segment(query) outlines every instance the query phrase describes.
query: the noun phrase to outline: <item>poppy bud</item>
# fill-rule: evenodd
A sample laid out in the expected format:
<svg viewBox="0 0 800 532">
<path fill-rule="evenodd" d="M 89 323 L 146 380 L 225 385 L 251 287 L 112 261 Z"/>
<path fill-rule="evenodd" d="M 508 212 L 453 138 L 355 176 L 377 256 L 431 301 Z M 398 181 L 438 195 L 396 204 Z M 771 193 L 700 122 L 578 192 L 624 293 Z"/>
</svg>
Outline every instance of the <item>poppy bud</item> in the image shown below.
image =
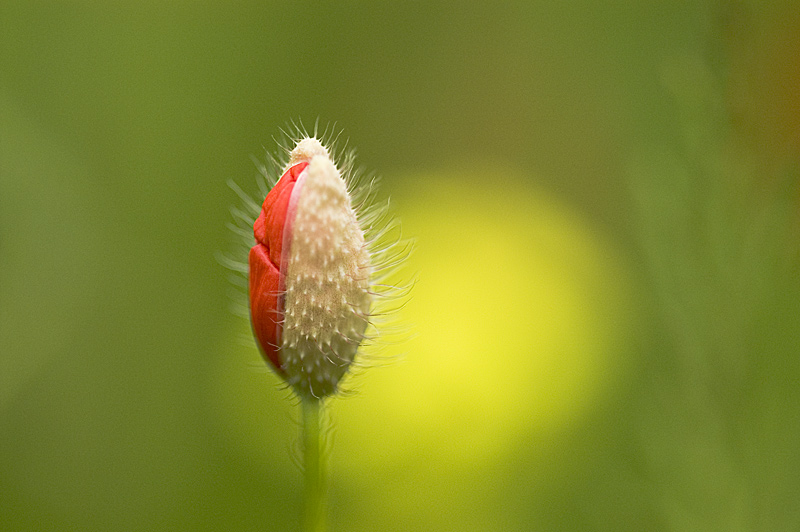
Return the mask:
<svg viewBox="0 0 800 532">
<path fill-rule="evenodd" d="M 253 227 L 256 243 L 249 252 L 249 293 L 251 321 L 256 338 L 265 358 L 301 397 L 311 396 L 321 398 L 335 393 L 340 381 L 347 372 L 363 339 L 368 322 L 372 300 L 370 289 L 370 255 L 345 182 L 324 146 L 316 138 L 304 138 L 291 151 L 288 165 L 282 176 L 266 197 Z"/>
</svg>

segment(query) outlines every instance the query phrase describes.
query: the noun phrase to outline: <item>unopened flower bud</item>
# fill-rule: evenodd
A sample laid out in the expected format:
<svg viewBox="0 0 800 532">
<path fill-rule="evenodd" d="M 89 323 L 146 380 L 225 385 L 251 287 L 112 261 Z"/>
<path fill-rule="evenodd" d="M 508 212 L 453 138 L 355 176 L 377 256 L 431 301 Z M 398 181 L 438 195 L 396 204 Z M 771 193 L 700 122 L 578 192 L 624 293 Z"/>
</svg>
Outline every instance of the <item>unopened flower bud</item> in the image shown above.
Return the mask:
<svg viewBox="0 0 800 532">
<path fill-rule="evenodd" d="M 280 179 L 266 197 L 253 229 L 256 243 L 249 252 L 249 295 L 252 326 L 259 345 L 265 357 L 278 373 L 301 396 L 325 397 L 333 394 L 352 363 L 365 334 L 372 304 L 370 285 L 371 267 L 369 251 L 345 182 L 325 147 L 316 138 L 304 138 L 291 151 L 288 165 Z"/>
</svg>

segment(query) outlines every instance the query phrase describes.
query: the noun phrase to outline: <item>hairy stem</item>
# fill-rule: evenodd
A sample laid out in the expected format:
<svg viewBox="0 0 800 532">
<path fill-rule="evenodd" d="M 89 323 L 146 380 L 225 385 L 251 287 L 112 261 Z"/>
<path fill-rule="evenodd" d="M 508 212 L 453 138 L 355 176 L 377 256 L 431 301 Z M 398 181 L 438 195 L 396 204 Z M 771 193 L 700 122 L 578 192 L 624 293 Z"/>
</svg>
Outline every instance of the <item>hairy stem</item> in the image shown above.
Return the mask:
<svg viewBox="0 0 800 532">
<path fill-rule="evenodd" d="M 303 532 L 324 532 L 326 528 L 325 524 L 327 501 L 327 480 L 324 447 L 322 433 L 322 423 L 323 401 L 312 397 L 302 399 L 303 425 L 303 443 L 305 486 L 305 503 Z"/>
</svg>

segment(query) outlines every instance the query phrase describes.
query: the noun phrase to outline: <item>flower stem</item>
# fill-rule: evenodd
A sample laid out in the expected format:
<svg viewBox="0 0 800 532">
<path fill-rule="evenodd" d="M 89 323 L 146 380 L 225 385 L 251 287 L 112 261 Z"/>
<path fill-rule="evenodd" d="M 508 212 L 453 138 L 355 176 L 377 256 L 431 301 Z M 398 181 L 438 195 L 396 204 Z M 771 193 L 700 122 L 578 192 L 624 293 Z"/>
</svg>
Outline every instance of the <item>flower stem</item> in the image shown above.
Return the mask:
<svg viewBox="0 0 800 532">
<path fill-rule="evenodd" d="M 327 486 L 325 457 L 322 434 L 322 423 L 323 401 L 319 399 L 305 397 L 302 401 L 303 425 L 303 443 L 305 486 L 305 502 L 303 532 L 325 532 L 325 527 Z"/>
</svg>

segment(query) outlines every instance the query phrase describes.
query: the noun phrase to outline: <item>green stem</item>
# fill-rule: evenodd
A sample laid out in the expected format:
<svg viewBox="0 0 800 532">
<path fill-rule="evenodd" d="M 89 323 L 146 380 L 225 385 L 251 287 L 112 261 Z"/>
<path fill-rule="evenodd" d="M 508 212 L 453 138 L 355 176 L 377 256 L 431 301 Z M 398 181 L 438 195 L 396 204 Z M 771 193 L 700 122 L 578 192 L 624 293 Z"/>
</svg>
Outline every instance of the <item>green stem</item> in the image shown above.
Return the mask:
<svg viewBox="0 0 800 532">
<path fill-rule="evenodd" d="M 303 443 L 305 486 L 305 510 L 303 528 L 303 532 L 324 532 L 325 528 L 327 484 L 326 479 L 326 468 L 322 434 L 322 419 L 323 401 L 312 397 L 302 399 L 303 425 Z"/>
</svg>

